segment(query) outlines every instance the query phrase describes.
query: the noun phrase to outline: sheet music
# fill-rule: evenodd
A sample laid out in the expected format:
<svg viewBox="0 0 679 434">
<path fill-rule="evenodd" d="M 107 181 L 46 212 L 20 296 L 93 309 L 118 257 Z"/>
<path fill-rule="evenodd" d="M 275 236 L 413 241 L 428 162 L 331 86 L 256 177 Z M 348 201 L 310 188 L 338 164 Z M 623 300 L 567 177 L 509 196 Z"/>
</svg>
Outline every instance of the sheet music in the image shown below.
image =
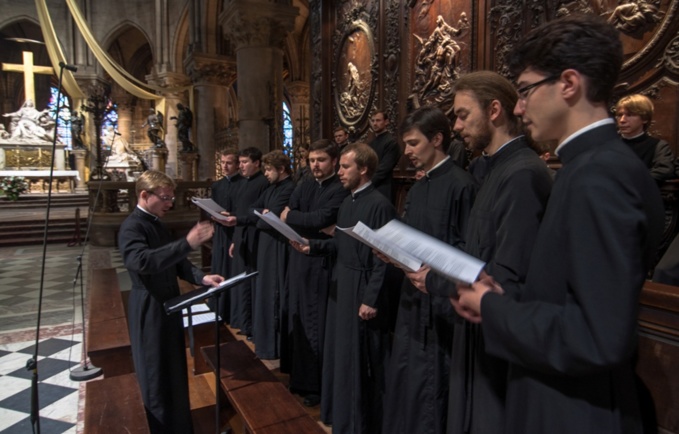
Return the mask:
<svg viewBox="0 0 679 434">
<path fill-rule="evenodd" d="M 277 216 L 271 212 L 263 214 L 255 210 L 254 213 L 263 220 L 267 223 L 274 229 L 280 233 L 288 239 L 299 243 L 303 245 L 308 245 L 309 243 L 288 225 L 284 222 Z"/>
<path fill-rule="evenodd" d="M 382 237 L 376 232 L 360 221 L 355 226 L 348 228 L 344 228 L 336 227 L 336 229 L 343 231 L 352 237 L 389 257 L 393 261 L 401 265 L 406 269 L 411 272 L 417 271 L 422 265 L 422 261 Z"/>
<path fill-rule="evenodd" d="M 470 284 L 475 281 L 485 265 L 484 262 L 444 242 L 411 227 L 397 220 L 393 220 L 376 231 L 379 236 L 413 255 L 439 273 L 454 281 Z"/>
<path fill-rule="evenodd" d="M 207 212 L 212 216 L 219 220 L 223 221 L 227 221 L 227 217 L 219 213 L 221 212 L 227 211 L 211 199 L 209 198 L 202 198 L 194 197 L 190 200 L 196 205 Z"/>
<path fill-rule="evenodd" d="M 194 326 L 206 323 L 214 322 L 215 318 L 215 313 L 210 310 L 206 303 L 202 303 L 191 306 L 191 324 Z M 188 308 L 182 309 L 182 313 L 184 328 L 188 327 L 189 322 L 188 313 Z M 218 315 L 218 320 L 222 321 L 221 319 Z"/>
<path fill-rule="evenodd" d="M 257 274 L 257 271 L 249 273 L 243 272 L 222 282 L 217 286 L 209 288 L 207 291 L 201 290 L 197 290 L 198 293 L 194 296 L 187 298 L 179 297 L 183 298 L 177 303 L 169 307 L 167 301 L 165 305 L 165 311 L 170 312 L 177 310 L 183 306 L 190 306 L 194 301 L 206 298 L 215 292 L 223 288 L 233 286 L 243 280 L 247 279 L 252 276 Z"/>
</svg>

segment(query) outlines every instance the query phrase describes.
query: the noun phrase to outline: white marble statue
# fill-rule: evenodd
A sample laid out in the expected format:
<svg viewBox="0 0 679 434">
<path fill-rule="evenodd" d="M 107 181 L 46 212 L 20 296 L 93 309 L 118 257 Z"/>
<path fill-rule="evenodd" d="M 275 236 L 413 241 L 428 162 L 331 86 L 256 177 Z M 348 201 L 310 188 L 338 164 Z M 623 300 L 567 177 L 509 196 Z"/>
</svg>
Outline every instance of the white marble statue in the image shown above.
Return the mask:
<svg viewBox="0 0 679 434">
<path fill-rule="evenodd" d="M 48 142 L 52 140 L 56 125 L 49 113 L 49 109 L 45 109 L 41 111 L 36 109 L 33 101 L 29 99 L 25 101 L 21 108 L 16 112 L 3 114 L 4 117 L 10 117 L 9 137 L 6 140 L 25 142 Z"/>
</svg>

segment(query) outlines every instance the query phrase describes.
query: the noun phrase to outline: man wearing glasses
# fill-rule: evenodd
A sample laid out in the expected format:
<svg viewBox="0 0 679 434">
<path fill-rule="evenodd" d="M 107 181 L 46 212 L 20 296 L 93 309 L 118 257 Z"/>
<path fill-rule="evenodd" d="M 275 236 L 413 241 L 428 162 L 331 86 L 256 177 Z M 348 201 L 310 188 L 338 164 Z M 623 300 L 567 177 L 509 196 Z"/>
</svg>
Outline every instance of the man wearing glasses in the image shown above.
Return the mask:
<svg viewBox="0 0 679 434">
<path fill-rule="evenodd" d="M 600 433 L 643 432 L 633 359 L 636 351 L 638 298 L 650 262 L 654 256 L 662 227 L 663 209 L 658 189 L 642 162 L 620 139 L 607 109 L 623 60 L 622 46 L 617 30 L 595 15 L 572 15 L 548 23 L 531 32 L 508 56 L 509 68 L 517 78 L 520 98 L 514 110 L 536 141 L 557 141 L 556 153 L 564 164 L 558 173 L 530 261 L 527 278 L 519 299 L 508 296 L 506 289 L 486 274 L 470 288 L 459 290 L 459 312 L 471 321 L 481 322 L 487 354 L 509 361 L 505 425 L 496 427 L 495 432 L 518 433 Z"/>
<path fill-rule="evenodd" d="M 180 295 L 177 277 L 195 284 L 215 286 L 224 280 L 220 275 L 206 275 L 188 261 L 187 255 L 213 236 L 213 228 L 210 222 L 202 222 L 195 225 L 184 238 L 173 240 L 170 233 L 159 220 L 173 207 L 175 182 L 161 171 L 146 171 L 136 181 L 138 204 L 121 226 L 118 239 L 120 251 L 132 283 L 128 305 L 128 318 L 131 346 L 136 375 L 139 383 L 151 433 L 193 433 L 190 411 L 184 336 L 181 314 L 166 315 L 163 306 L 164 302 Z"/>
</svg>

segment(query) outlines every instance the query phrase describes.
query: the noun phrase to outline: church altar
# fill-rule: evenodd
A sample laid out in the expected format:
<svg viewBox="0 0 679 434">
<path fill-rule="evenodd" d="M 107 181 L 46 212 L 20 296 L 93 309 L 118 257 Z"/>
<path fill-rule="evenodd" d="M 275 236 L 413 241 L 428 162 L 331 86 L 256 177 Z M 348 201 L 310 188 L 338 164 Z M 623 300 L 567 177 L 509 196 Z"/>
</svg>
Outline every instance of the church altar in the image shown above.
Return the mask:
<svg viewBox="0 0 679 434">
<path fill-rule="evenodd" d="M 47 193 L 49 189 L 49 182 L 50 170 L 0 170 L 0 178 L 16 176 L 25 178 L 29 183 L 29 193 Z M 53 170 L 53 186 L 52 191 L 58 193 L 73 193 L 75 187 L 76 181 L 80 179 L 79 171 L 74 170 Z"/>
<path fill-rule="evenodd" d="M 0 170 L 13 170 L 18 171 L 22 170 L 45 169 L 49 169 L 52 157 L 52 144 L 48 142 L 29 143 L 21 142 L 21 143 L 8 140 L 0 140 Z M 65 170 L 66 166 L 65 145 L 57 141 L 54 165 L 55 170 Z"/>
</svg>

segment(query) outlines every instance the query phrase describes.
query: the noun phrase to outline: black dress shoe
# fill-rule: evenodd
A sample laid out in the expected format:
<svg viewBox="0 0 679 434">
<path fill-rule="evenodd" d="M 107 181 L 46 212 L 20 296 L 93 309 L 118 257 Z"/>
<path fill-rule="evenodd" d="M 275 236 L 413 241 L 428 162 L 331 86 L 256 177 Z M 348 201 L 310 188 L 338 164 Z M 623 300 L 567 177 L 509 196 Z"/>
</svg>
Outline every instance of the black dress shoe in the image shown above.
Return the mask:
<svg viewBox="0 0 679 434">
<path fill-rule="evenodd" d="M 252 341 L 253 337 L 250 335 L 245 338 L 249 341 Z"/>
<path fill-rule="evenodd" d="M 305 397 L 305 398 L 303 402 L 304 405 L 308 407 L 312 407 L 316 406 L 320 403 L 321 397 L 318 395 L 314 394 L 310 394 Z"/>
</svg>

